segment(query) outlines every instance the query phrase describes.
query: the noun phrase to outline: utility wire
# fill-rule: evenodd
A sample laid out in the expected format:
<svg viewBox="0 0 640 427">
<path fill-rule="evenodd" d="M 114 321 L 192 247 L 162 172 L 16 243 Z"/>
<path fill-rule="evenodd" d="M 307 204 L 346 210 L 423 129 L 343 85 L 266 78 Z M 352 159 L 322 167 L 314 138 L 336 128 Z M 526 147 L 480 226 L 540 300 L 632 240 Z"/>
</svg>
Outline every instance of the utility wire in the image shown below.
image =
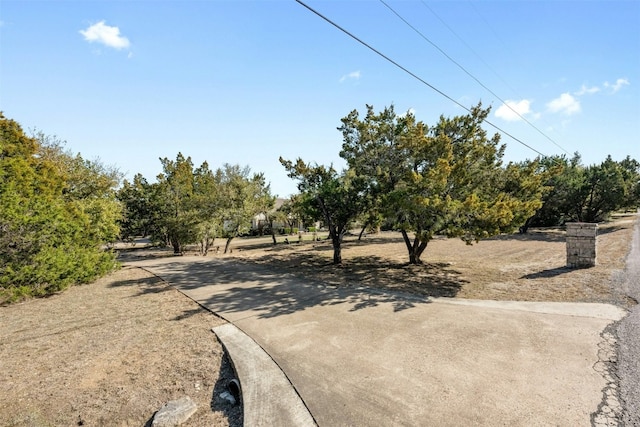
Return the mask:
<svg viewBox="0 0 640 427">
<path fill-rule="evenodd" d="M 378 0 L 402 21 L 427 42 L 439 51 L 443 55 L 486 90 L 499 100 L 504 105 L 539 133 L 567 154 L 570 154 L 565 149 L 522 115 L 504 100 L 472 74 L 463 66 L 446 53 L 446 52 L 428 38 L 421 32 L 411 24 L 389 5 L 383 0 Z"/>
<path fill-rule="evenodd" d="M 479 60 L 506 86 L 519 98 L 523 98 L 511 85 L 480 56 L 449 24 L 441 17 L 423 0 L 421 2 L 425 8 L 429 10 L 456 38 L 468 48 L 476 57 Z M 504 42 L 499 37 L 483 16 L 479 12 L 473 2 L 469 1 L 469 2 L 476 12 L 485 23 L 489 27 L 496 38 L 501 41 L 504 46 Z"/>
<path fill-rule="evenodd" d="M 310 11 L 350 37 L 386 60 L 433 90 L 449 100 L 469 113 L 473 113 L 470 109 L 442 91 L 438 89 L 420 77 L 381 52 L 376 49 L 342 27 L 311 7 L 306 4 L 301 0 L 294 0 L 298 3 Z M 512 135 L 493 123 L 485 119 L 486 123 L 515 141 L 543 157 L 549 157 L 516 137 Z"/>
<path fill-rule="evenodd" d="M 493 35 L 502 45 L 505 49 L 511 51 L 511 56 L 513 53 L 507 45 L 503 39 L 480 11 L 474 1 L 469 1 L 466 2 L 473 8 L 475 12 L 489 29 Z M 477 53 L 476 54 L 480 59 L 509 89 L 520 98 L 524 98 L 511 86 L 495 71 L 484 61 L 481 59 Z M 422 4 L 427 8 L 435 15 L 444 23 L 444 21 L 426 4 L 424 0 L 421 0 Z M 551 130 L 560 136 L 554 126 Z M 445 26 L 450 29 L 451 32 L 455 34 L 455 33 L 445 22 Z M 473 49 L 466 44 L 473 53 Z M 456 35 L 460 40 L 461 38 L 457 34 Z M 570 154 L 566 151 L 565 149 L 565 153 Z M 548 125 L 548 122 L 544 123 Z"/>
</svg>

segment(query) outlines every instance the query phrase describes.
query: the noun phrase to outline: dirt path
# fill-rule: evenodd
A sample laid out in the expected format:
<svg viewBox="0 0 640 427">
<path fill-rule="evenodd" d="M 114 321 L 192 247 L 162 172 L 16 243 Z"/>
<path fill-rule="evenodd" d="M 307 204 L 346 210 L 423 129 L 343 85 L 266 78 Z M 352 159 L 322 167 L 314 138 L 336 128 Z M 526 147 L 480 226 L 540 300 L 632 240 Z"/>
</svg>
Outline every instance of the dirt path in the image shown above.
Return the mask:
<svg viewBox="0 0 640 427">
<path fill-rule="evenodd" d="M 218 397 L 233 374 L 230 364 L 211 329 L 222 321 L 158 279 L 139 269 L 128 268 L 89 285 L 73 287 L 61 294 L 48 298 L 0 308 L 0 426 L 144 426 L 165 402 L 188 395 L 198 404 L 198 412 L 190 419 L 189 426 L 241 426 L 241 408 L 228 405 Z"/>
</svg>

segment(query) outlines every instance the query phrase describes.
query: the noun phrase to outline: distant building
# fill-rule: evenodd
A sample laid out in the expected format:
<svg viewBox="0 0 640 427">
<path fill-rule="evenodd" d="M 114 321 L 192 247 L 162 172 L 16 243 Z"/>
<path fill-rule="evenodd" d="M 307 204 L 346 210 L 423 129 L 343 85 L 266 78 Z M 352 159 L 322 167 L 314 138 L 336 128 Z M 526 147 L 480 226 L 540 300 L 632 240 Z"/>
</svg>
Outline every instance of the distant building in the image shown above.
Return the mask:
<svg viewBox="0 0 640 427">
<path fill-rule="evenodd" d="M 257 231 L 269 226 L 269 223 L 265 214 L 266 213 L 259 213 L 253 217 L 252 221 L 252 225 L 251 229 L 254 231 Z M 288 199 L 282 198 L 276 198 L 273 208 L 268 213 L 272 213 L 278 210 Z M 288 225 L 283 223 L 280 221 L 273 221 L 273 227 L 277 229 L 288 227 Z"/>
</svg>

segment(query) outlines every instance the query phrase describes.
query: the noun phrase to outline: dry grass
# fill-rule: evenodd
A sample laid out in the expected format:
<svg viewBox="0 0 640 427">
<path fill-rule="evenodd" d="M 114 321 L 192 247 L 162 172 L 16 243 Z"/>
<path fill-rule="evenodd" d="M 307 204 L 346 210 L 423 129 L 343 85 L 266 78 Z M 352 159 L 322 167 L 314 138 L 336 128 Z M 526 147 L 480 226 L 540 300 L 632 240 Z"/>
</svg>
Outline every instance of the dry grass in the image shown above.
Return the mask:
<svg viewBox="0 0 640 427">
<path fill-rule="evenodd" d="M 240 252 L 236 251 L 232 257 L 241 262 L 259 263 L 271 269 L 340 286 L 358 285 L 430 296 L 482 299 L 535 301 L 608 302 L 624 305 L 628 303 L 613 286 L 612 274 L 623 268 L 629 248 L 636 215 L 618 215 L 609 223 L 599 226 L 597 267 L 585 269 L 566 269 L 566 249 L 564 232 L 559 229 L 536 229 L 525 235 L 504 235 L 469 246 L 458 239 L 434 239 L 423 255 L 423 266 L 409 265 L 407 252 L 399 233 L 388 232 L 359 241 L 352 235 L 344 242 L 342 267 L 332 266 L 332 248 L 328 241 L 286 245 L 255 247 L 247 246 Z"/>
<path fill-rule="evenodd" d="M 165 402 L 188 395 L 197 403 L 199 410 L 190 420 L 189 426 L 216 426 L 241 425 L 241 408 L 227 405 L 217 397 L 233 374 L 229 361 L 211 329 L 222 321 L 158 279 L 139 269 L 125 269 L 89 285 L 77 286 L 51 297 L 0 308 L 0 425 L 5 426 L 144 426 Z"/>
</svg>

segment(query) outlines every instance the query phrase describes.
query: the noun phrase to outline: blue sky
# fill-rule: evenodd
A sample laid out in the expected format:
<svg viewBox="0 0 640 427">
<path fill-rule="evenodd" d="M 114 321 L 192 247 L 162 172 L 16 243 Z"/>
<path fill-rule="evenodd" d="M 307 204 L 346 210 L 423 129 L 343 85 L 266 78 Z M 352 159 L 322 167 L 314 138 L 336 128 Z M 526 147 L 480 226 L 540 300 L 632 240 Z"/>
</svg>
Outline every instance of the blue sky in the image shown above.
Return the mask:
<svg viewBox="0 0 640 427">
<path fill-rule="evenodd" d="M 29 130 L 34 128 L 67 141 L 67 149 L 120 168 L 130 180 L 138 171 L 152 181 L 161 170 L 159 157 L 174 158 L 179 151 L 192 158 L 197 167 L 205 159 L 213 169 L 225 163 L 248 165 L 255 171 L 264 172 L 275 194 L 286 196 L 297 190 L 278 161 L 279 156 L 342 166 L 338 153 L 341 147 L 340 118 L 371 103 L 378 110 L 393 103 L 398 113 L 411 109 L 421 121 L 433 125 L 440 115 L 465 114 L 463 109 L 354 41 L 294 1 L 109 1 L 1 0 L 0 5 L 0 110 Z M 309 1 L 305 2 L 467 108 L 481 102 L 493 106 L 490 121 L 545 155 L 580 152 L 586 164 L 599 163 L 610 153 L 616 161 L 630 155 L 640 161 L 640 3 L 636 1 L 402 1 L 384 1 L 429 40 L 467 71 L 463 70 L 413 30 L 380 1 Z M 506 160 L 523 160 L 538 155 L 505 135 Z M 501 98 L 544 134 L 502 105 Z"/>
</svg>

